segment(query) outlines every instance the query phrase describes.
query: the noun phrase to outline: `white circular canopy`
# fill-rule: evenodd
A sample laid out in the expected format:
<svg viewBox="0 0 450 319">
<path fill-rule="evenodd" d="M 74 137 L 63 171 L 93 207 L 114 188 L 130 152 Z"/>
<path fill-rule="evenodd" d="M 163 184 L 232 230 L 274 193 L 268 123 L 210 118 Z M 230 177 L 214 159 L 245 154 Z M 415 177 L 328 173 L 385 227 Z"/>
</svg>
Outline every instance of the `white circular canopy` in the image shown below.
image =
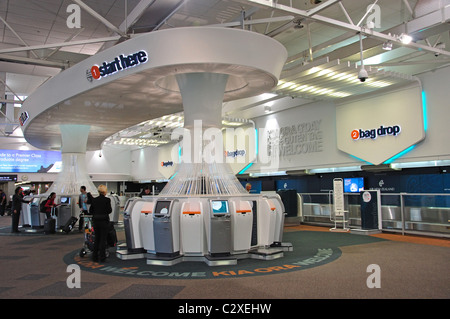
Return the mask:
<svg viewBox="0 0 450 319">
<path fill-rule="evenodd" d="M 28 118 L 22 128 L 27 142 L 40 149 L 59 150 L 61 147 L 61 134 L 59 128 L 61 124 L 76 124 L 91 125 L 86 150 L 98 150 L 104 139 L 119 131 L 147 120 L 182 111 L 183 107 L 180 94 L 175 77 L 176 74 L 205 72 L 227 74 L 229 79 L 225 90 L 224 101 L 228 101 L 257 95 L 271 90 L 276 85 L 287 56 L 286 50 L 279 42 L 263 35 L 244 30 L 209 27 L 193 27 L 164 30 L 137 36 L 93 56 L 60 73 L 42 85 L 23 102 L 22 111 Z"/>
</svg>

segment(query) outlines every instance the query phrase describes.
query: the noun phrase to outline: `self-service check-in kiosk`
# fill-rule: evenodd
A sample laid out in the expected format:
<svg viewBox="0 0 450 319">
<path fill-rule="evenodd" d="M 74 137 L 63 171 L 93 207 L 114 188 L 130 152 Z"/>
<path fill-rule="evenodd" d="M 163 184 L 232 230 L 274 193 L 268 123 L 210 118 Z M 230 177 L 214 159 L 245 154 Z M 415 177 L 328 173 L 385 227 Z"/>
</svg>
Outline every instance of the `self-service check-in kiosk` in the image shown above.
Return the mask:
<svg viewBox="0 0 450 319">
<path fill-rule="evenodd" d="M 182 203 L 181 209 L 180 222 L 181 248 L 185 256 L 203 256 L 204 248 L 204 233 L 203 210 L 202 202 L 197 199 L 193 199 L 186 202 Z"/>
<path fill-rule="evenodd" d="M 60 199 L 60 204 L 58 208 L 57 220 L 57 224 L 56 227 L 59 228 L 63 226 L 69 221 L 72 216 L 72 204 L 71 197 L 69 196 L 61 196 Z"/>
<path fill-rule="evenodd" d="M 142 207 L 146 202 L 139 198 L 133 198 L 128 200 L 125 206 L 123 216 L 124 227 L 127 247 L 127 252 L 123 252 L 123 254 L 121 250 L 120 258 L 125 259 L 133 258 L 140 256 L 134 255 L 132 258 L 131 254 L 136 254 L 140 254 L 144 252 L 139 226 L 140 218 Z"/>
<path fill-rule="evenodd" d="M 34 230 L 43 226 L 43 221 L 41 217 L 43 218 L 44 214 L 41 216 L 40 209 L 40 204 L 42 197 L 33 197 L 33 198 L 29 205 L 30 207 L 31 226 Z"/>
<path fill-rule="evenodd" d="M 246 253 L 250 249 L 253 223 L 252 207 L 250 201 L 239 200 L 231 201 L 234 207 L 231 211 L 231 221 L 232 251 L 235 253 L 241 252 Z"/>
<path fill-rule="evenodd" d="M 210 211 L 208 245 L 208 251 L 211 256 L 229 255 L 231 251 L 231 222 L 230 218 L 231 216 L 229 206 L 229 201 L 227 200 L 217 199 L 219 200 L 210 200 Z"/>
<path fill-rule="evenodd" d="M 160 199 L 156 201 L 153 216 L 153 226 L 155 241 L 155 251 L 158 256 L 162 256 L 171 257 L 179 255 L 180 249 L 179 241 L 180 243 L 180 220 L 179 222 L 180 202 L 176 199 Z"/>
<path fill-rule="evenodd" d="M 143 247 L 148 253 L 155 253 L 155 242 L 153 224 L 153 218 L 154 202 L 144 202 L 141 208 L 141 212 L 139 224 L 140 234 L 141 234 Z"/>
<path fill-rule="evenodd" d="M 275 246 L 276 245 L 280 245 L 282 241 L 285 216 L 285 211 L 283 203 L 280 197 L 278 196 L 274 196 L 272 197 L 268 197 L 268 198 L 271 202 L 275 208 L 274 212 L 275 212 L 274 234 L 274 238 L 273 238 Z"/>
<path fill-rule="evenodd" d="M 111 216 L 111 221 L 115 223 L 115 224 L 118 222 L 120 209 L 120 201 L 119 196 L 115 194 L 108 195 L 108 196 L 111 200 L 112 212 L 110 216 Z"/>
<path fill-rule="evenodd" d="M 275 228 L 276 220 L 276 207 L 271 199 L 261 198 L 259 202 L 258 217 L 258 246 L 270 246 L 274 241 Z"/>
</svg>

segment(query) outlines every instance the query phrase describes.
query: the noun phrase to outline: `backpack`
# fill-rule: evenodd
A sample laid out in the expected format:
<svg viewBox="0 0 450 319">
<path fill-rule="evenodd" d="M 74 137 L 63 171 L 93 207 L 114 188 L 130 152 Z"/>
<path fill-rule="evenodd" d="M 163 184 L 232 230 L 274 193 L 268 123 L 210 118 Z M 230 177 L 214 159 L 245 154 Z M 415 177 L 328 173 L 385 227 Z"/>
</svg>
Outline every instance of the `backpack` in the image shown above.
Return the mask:
<svg viewBox="0 0 450 319">
<path fill-rule="evenodd" d="M 44 210 L 46 210 L 45 206 L 48 200 L 49 199 L 46 199 L 40 203 L 40 211 L 41 213 L 45 213 L 46 211 Z"/>
</svg>

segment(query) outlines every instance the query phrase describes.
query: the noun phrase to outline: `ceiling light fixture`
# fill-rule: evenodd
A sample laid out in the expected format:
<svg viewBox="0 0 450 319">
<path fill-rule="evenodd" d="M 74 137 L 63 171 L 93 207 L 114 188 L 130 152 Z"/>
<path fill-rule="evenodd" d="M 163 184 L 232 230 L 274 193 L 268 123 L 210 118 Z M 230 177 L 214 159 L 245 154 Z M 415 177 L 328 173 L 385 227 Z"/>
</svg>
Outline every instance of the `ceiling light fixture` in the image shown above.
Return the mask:
<svg viewBox="0 0 450 319">
<path fill-rule="evenodd" d="M 392 50 L 393 45 L 391 41 L 386 41 L 388 42 L 384 42 L 382 46 L 382 49 L 388 51 Z"/>
<path fill-rule="evenodd" d="M 406 34 L 402 33 L 398 38 L 399 42 L 400 41 L 404 44 L 408 44 L 412 41 L 412 37 Z"/>
</svg>

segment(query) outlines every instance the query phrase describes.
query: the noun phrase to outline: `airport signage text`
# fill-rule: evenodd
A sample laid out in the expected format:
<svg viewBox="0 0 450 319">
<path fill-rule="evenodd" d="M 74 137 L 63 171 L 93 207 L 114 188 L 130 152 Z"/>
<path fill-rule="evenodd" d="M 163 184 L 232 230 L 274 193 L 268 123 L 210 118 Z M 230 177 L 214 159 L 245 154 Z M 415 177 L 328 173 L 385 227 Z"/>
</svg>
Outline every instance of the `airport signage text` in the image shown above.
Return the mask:
<svg viewBox="0 0 450 319">
<path fill-rule="evenodd" d="M 353 140 L 366 139 L 366 138 L 375 139 L 379 136 L 384 136 L 388 135 L 397 136 L 401 131 L 401 127 L 398 125 L 391 126 L 385 127 L 382 125 L 377 129 L 364 130 L 362 129 L 356 129 L 351 132 L 351 136 Z"/>
<path fill-rule="evenodd" d="M 147 53 L 143 50 L 129 55 L 124 55 L 122 54 L 117 57 L 115 57 L 113 61 L 109 62 L 103 62 L 102 65 L 93 65 L 89 71 L 88 69 L 86 73 L 88 81 L 92 81 L 92 79 L 100 80 L 102 78 L 120 71 L 122 71 L 128 68 L 137 66 L 138 65 L 146 63 L 148 61 L 148 57 Z"/>
<path fill-rule="evenodd" d="M 232 151 L 224 151 L 225 155 L 225 157 L 230 157 L 245 156 L 246 152 L 245 150 L 236 150 Z"/>
<path fill-rule="evenodd" d="M 168 161 L 164 162 L 165 161 L 161 162 L 161 166 L 164 167 L 173 166 L 173 161 Z"/>
</svg>

